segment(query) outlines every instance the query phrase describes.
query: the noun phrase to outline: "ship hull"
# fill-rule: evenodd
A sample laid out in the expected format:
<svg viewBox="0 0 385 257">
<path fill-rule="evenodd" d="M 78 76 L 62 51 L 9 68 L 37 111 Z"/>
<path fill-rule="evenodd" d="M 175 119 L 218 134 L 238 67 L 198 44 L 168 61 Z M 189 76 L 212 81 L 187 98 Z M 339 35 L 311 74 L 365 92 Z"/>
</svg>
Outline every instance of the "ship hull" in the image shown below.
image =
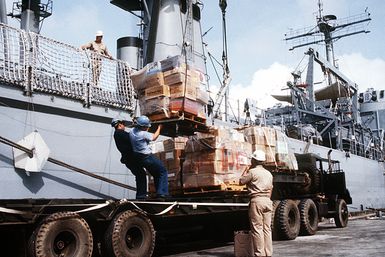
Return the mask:
<svg viewBox="0 0 385 257">
<path fill-rule="evenodd" d="M 33 131 L 38 131 L 50 150 L 50 157 L 100 176 L 131 186 L 135 187 L 134 177 L 126 167 L 120 163 L 120 154 L 117 150 L 113 138 L 113 129 L 109 124 L 113 117 L 129 118 L 129 113 L 100 106 L 83 107 L 81 102 L 65 98 L 35 93 L 32 97 L 24 96 L 22 91 L 4 84 L 1 85 L 0 124 L 0 136 L 14 142 L 19 141 Z M 62 199 L 75 198 L 99 199 L 126 198 L 135 198 L 135 192 L 113 184 L 75 172 L 67 168 L 48 162 L 44 166 L 40 172 L 32 172 L 28 173 L 24 170 L 15 168 L 12 146 L 0 143 L 0 169 L 2 176 L 0 183 L 0 199 L 31 199 L 54 198 Z"/>
<path fill-rule="evenodd" d="M 385 208 L 385 189 L 384 162 L 381 162 L 352 154 L 347 154 L 343 151 L 332 149 L 331 158 L 340 162 L 340 168 L 345 172 L 346 182 L 346 186 L 349 191 L 352 198 L 353 202 L 349 207 L 351 212 L 360 211 L 373 208 L 377 209 L 381 208 Z M 307 147 L 307 143 L 296 139 L 289 138 L 289 146 L 297 153 L 303 153 L 307 150 L 307 152 L 316 154 L 326 159 L 328 152 L 330 148 L 314 144 L 310 144 L 308 148 Z"/>
</svg>

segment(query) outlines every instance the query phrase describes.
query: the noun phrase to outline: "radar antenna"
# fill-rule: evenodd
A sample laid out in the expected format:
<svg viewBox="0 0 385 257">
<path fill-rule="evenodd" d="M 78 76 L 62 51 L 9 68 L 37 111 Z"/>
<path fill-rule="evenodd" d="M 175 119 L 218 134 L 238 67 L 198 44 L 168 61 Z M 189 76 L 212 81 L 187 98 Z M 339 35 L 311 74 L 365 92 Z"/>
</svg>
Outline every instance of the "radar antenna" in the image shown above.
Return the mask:
<svg viewBox="0 0 385 257">
<path fill-rule="evenodd" d="M 326 59 L 336 67 L 335 59 L 334 58 L 333 43 L 339 39 L 357 34 L 370 32 L 366 28 L 371 20 L 369 12 L 365 9 L 364 13 L 359 14 L 340 19 L 339 19 L 334 15 L 323 15 L 322 1 L 318 0 L 318 6 L 317 25 L 312 27 L 306 27 L 301 29 L 289 31 L 285 36 L 285 41 L 291 41 L 293 45 L 289 50 L 293 50 L 297 48 L 313 44 L 324 43 L 326 48 Z"/>
</svg>

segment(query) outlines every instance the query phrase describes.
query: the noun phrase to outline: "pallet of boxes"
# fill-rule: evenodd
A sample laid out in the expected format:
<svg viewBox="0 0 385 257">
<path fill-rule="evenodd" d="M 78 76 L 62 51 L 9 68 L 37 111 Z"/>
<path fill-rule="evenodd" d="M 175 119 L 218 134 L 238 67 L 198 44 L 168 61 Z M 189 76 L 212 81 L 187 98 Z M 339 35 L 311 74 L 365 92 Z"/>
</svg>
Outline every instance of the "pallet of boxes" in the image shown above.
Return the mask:
<svg viewBox="0 0 385 257">
<path fill-rule="evenodd" d="M 205 109 L 209 99 L 209 96 L 205 88 L 206 83 L 204 73 L 190 64 L 186 63 L 183 56 L 178 55 L 160 61 L 147 64 L 143 69 L 133 74 L 131 77 L 134 86 L 137 92 L 141 114 L 147 116 L 153 121 L 174 121 L 179 119 L 188 120 L 202 124 L 206 123 Z"/>
<path fill-rule="evenodd" d="M 239 179 L 244 170 L 250 167 L 250 157 L 253 151 L 258 149 L 263 150 L 266 154 L 266 160 L 264 165 L 271 170 L 297 170 L 298 166 L 294 155 L 290 150 L 288 146 L 288 139 L 284 133 L 274 128 L 257 126 L 249 127 L 238 129 L 223 127 L 218 127 L 212 126 L 207 133 L 196 132 L 193 136 L 185 137 L 171 138 L 155 144 L 154 150 L 156 155 L 163 163 L 168 170 L 169 189 L 171 193 L 179 193 L 183 189 L 184 192 L 197 192 L 219 190 L 243 190 L 245 186 L 239 186 Z M 150 192 L 153 192 L 154 188 L 150 182 Z M 181 156 L 185 159 L 181 162 Z M 181 178 L 181 170 L 183 173 Z"/>
<path fill-rule="evenodd" d="M 157 142 L 153 145 L 153 152 L 156 157 L 161 161 L 168 171 L 168 178 L 169 188 L 170 192 L 176 192 L 181 189 L 181 177 L 180 175 L 181 159 L 184 155 L 186 143 L 188 139 L 185 137 L 178 137 L 174 138 L 170 138 L 159 142 Z M 151 193 L 155 193 L 155 188 L 153 178 L 154 177 L 150 176 L 149 191 Z"/>
<path fill-rule="evenodd" d="M 181 192 L 181 188 L 185 192 L 197 192 L 217 190 L 242 190 L 245 188 L 238 185 L 239 178 L 243 171 L 248 168 L 250 164 L 251 144 L 245 141 L 244 135 L 235 129 L 220 127 L 211 127 L 208 133 L 202 133 L 198 132 L 194 135 L 187 138 L 178 138 L 165 140 L 162 145 L 158 144 L 156 151 L 156 155 L 168 169 L 169 186 L 169 190 L 172 194 Z M 181 163 L 180 158 L 183 154 L 185 160 Z M 181 164 L 183 174 L 181 180 Z M 150 185 L 150 191 L 154 188 Z"/>
<path fill-rule="evenodd" d="M 186 143 L 185 154 L 185 160 L 183 164 L 183 186 L 185 190 L 190 191 L 206 189 L 209 190 L 225 190 L 229 189 L 234 190 L 240 190 L 244 188 L 239 186 L 239 178 L 243 171 L 249 167 L 250 163 L 249 157 L 252 152 L 251 144 L 245 141 L 243 134 L 234 129 L 225 127 L 211 127 L 209 133 L 196 133 L 196 135 L 190 137 Z"/>
<path fill-rule="evenodd" d="M 256 126 L 249 126 L 241 129 L 246 139 L 252 146 L 252 151 L 261 150 L 265 152 L 266 158 L 264 165 L 273 169 L 286 170 L 298 170 L 298 165 L 293 151 L 289 148 L 287 136 L 280 130 L 275 128 L 270 127 Z"/>
</svg>

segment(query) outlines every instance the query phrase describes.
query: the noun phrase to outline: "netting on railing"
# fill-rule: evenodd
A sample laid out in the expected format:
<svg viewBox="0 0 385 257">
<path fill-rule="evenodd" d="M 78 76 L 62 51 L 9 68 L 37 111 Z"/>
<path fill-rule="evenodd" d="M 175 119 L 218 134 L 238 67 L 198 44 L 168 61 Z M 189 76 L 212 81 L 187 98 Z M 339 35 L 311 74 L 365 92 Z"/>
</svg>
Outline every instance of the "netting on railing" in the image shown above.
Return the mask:
<svg viewBox="0 0 385 257">
<path fill-rule="evenodd" d="M 108 106 L 125 109 L 130 111 L 134 110 L 135 102 L 134 91 L 130 77 L 131 73 L 131 68 L 127 63 L 119 60 L 112 60 L 88 50 L 84 51 L 74 47 L 33 33 L 29 33 L 0 24 L 0 80 L 14 85 L 18 85 L 24 87 L 26 91 L 38 91 L 62 96 L 80 100 L 86 105 L 90 105 L 94 104 Z"/>
<path fill-rule="evenodd" d="M 19 32 L 21 31 L 2 24 L 0 24 L 0 81 L 8 83 L 19 86 L 24 86 L 27 76 L 26 69 L 27 65 L 27 58 L 26 51 L 27 47 L 25 43 L 26 41 L 24 38 L 25 34 Z"/>
</svg>

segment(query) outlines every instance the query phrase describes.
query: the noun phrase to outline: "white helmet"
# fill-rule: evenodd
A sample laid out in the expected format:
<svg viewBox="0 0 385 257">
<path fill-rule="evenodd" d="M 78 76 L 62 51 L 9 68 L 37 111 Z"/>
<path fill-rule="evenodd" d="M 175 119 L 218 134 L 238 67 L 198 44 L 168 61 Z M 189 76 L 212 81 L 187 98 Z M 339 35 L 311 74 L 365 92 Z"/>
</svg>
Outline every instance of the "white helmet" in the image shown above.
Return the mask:
<svg viewBox="0 0 385 257">
<path fill-rule="evenodd" d="M 258 161 L 264 161 L 266 160 L 266 156 L 264 151 L 260 150 L 256 150 L 251 156 L 251 158 L 252 158 Z"/>
<path fill-rule="evenodd" d="M 103 36 L 103 31 L 99 30 L 96 32 L 96 36 Z"/>
</svg>

